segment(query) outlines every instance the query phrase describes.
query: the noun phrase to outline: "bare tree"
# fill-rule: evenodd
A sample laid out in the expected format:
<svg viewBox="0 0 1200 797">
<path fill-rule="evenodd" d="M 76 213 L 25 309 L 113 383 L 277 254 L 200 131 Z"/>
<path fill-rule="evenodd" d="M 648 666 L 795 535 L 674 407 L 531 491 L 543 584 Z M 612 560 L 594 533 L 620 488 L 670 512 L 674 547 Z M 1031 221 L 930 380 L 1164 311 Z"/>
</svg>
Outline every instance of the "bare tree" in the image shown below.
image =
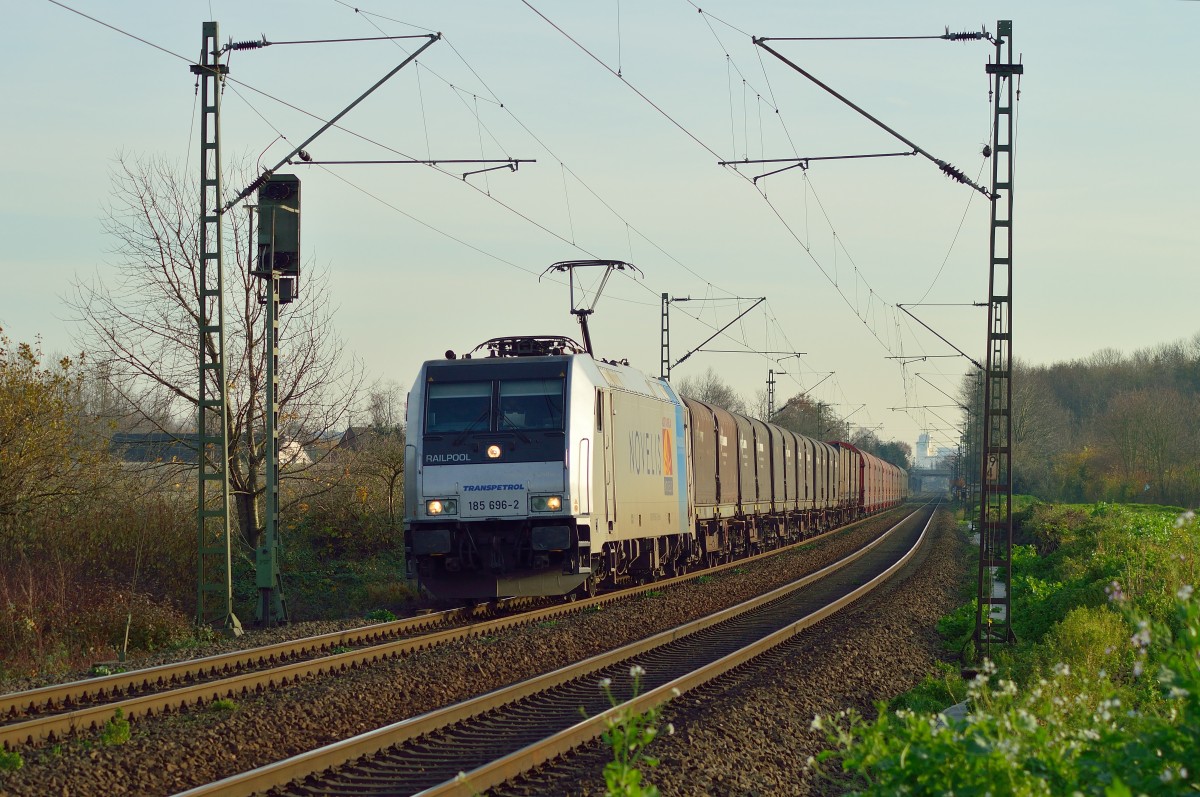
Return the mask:
<svg viewBox="0 0 1200 797">
<path fill-rule="evenodd" d="M 402 429 L 405 421 L 405 392 L 403 386 L 392 380 L 374 384 L 367 392 L 366 401 L 366 409 L 371 427 L 375 429 Z"/>
<path fill-rule="evenodd" d="M 367 393 L 366 406 L 371 425 L 361 432 L 356 445 L 354 470 L 362 476 L 381 485 L 386 499 L 389 524 L 397 529 L 402 503 L 406 439 L 404 423 L 404 394 L 400 385 L 393 381 L 375 384 Z"/>
<path fill-rule="evenodd" d="M 714 405 L 733 412 L 748 414 L 748 408 L 744 399 L 729 386 L 711 366 L 700 376 L 688 376 L 676 382 L 674 386 L 680 394 L 692 399 Z"/>
<path fill-rule="evenodd" d="M 182 423 L 194 428 L 198 399 L 199 188 L 196 179 L 162 158 L 119 155 L 112 170 L 112 196 L 102 224 L 113 242 L 112 260 L 90 280 L 75 280 L 69 301 L 79 315 L 79 340 L 116 396 L 143 426 L 162 431 Z M 229 425 L 228 470 L 240 534 L 248 548 L 255 548 L 262 530 L 259 499 L 264 488 L 259 475 L 267 452 L 263 432 L 265 382 L 264 317 L 261 282 L 250 274 L 252 246 L 248 238 L 248 212 L 237 209 L 224 218 L 227 394 Z M 307 268 L 300 299 L 281 310 L 278 388 L 281 424 L 303 445 L 326 436 L 349 415 L 362 381 L 362 365 L 347 358 L 333 328 L 324 272 Z M 304 479 L 306 468 L 290 468 L 286 478 Z M 231 175 L 225 179 L 230 186 L 248 183 L 248 177 Z M 216 345 L 210 334 L 204 345 Z"/>
</svg>

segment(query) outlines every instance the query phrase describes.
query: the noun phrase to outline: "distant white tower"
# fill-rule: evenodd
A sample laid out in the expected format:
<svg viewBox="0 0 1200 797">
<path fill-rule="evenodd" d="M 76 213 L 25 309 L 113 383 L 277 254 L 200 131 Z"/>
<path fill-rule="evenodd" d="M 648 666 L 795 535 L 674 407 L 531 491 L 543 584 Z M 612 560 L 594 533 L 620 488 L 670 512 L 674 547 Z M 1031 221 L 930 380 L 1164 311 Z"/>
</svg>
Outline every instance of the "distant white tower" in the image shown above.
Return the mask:
<svg viewBox="0 0 1200 797">
<path fill-rule="evenodd" d="M 931 441 L 928 433 L 921 433 L 918 438 L 915 454 L 915 464 L 918 469 L 929 469 L 935 467 L 938 456 L 940 452 L 937 448 Z"/>
</svg>

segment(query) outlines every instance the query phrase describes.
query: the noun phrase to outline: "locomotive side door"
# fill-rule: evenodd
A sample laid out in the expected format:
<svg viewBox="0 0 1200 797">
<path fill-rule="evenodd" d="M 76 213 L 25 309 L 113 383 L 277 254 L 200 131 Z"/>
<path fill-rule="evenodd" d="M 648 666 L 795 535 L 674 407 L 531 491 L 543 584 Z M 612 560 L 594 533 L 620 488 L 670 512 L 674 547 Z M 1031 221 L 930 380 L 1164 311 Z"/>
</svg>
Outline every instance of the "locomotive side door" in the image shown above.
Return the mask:
<svg viewBox="0 0 1200 797">
<path fill-rule="evenodd" d="M 609 530 L 613 530 L 613 526 L 616 516 L 615 475 L 614 419 L 613 396 L 611 391 L 600 389 L 597 393 L 597 416 L 598 430 L 603 440 L 603 462 L 605 514 Z"/>
</svg>

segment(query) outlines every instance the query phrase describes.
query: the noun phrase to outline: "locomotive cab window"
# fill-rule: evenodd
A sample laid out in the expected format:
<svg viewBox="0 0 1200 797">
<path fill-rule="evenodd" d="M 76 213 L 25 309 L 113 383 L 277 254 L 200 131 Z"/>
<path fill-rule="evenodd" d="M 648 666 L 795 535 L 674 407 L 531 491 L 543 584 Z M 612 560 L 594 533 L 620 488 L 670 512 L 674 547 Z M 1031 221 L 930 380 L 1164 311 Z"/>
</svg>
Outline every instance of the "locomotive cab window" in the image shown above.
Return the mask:
<svg viewBox="0 0 1200 797">
<path fill-rule="evenodd" d="M 449 433 L 490 429 L 492 391 L 491 381 L 471 382 L 431 383 L 428 387 L 425 428 L 427 433 Z"/>
<path fill-rule="evenodd" d="M 499 429 L 536 430 L 563 430 L 564 384 L 563 379 L 530 379 L 526 380 L 502 380 L 499 385 Z"/>
</svg>

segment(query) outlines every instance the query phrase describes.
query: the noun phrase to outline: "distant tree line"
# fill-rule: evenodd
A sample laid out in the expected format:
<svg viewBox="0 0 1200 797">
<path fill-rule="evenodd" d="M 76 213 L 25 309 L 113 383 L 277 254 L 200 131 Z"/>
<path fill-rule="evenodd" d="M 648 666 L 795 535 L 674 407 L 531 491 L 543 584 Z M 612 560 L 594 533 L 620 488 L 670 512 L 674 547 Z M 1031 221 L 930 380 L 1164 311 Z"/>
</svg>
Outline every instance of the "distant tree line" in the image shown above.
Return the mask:
<svg viewBox="0 0 1200 797">
<path fill-rule="evenodd" d="M 1055 500 L 1078 501 L 1112 500 L 1194 506 L 1200 493 L 1200 429 L 1195 420 L 1200 412 L 1200 336 L 1126 354 L 1108 348 L 1086 358 L 1048 365 L 1032 365 L 1018 361 L 1013 369 L 1013 490 Z M 964 404 L 978 405 L 973 379 L 962 390 Z"/>
</svg>

